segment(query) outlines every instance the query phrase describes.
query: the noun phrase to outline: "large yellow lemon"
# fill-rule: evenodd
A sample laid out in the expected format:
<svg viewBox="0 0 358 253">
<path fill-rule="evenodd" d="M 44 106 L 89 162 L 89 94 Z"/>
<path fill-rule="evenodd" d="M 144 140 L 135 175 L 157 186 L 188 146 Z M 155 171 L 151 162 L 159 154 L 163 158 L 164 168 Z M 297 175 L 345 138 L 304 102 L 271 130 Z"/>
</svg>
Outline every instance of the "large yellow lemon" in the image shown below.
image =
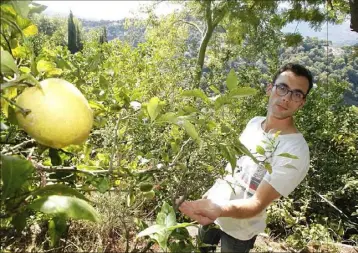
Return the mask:
<svg viewBox="0 0 358 253">
<path fill-rule="evenodd" d="M 93 113 L 86 99 L 80 91 L 72 84 L 61 79 L 51 78 L 40 82 L 41 87 L 34 87 L 26 88 L 17 99 L 17 104 L 23 108 L 31 110 L 29 114 L 25 116 L 19 111 L 15 112 L 19 124 L 30 136 L 40 143 L 46 146 L 58 149 L 73 144 L 82 144 L 88 137 L 93 124 Z"/>
</svg>

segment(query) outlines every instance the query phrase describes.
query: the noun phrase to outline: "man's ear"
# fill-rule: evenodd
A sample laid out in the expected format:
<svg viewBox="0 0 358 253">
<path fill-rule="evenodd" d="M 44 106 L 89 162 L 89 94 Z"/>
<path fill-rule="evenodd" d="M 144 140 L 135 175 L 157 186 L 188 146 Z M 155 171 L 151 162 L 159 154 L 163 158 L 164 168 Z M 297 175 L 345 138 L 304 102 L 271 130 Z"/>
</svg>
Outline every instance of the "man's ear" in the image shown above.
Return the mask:
<svg viewBox="0 0 358 253">
<path fill-rule="evenodd" d="M 266 89 L 266 93 L 269 97 L 271 94 L 271 93 L 273 86 L 271 82 L 270 85 L 269 83 Z"/>
</svg>

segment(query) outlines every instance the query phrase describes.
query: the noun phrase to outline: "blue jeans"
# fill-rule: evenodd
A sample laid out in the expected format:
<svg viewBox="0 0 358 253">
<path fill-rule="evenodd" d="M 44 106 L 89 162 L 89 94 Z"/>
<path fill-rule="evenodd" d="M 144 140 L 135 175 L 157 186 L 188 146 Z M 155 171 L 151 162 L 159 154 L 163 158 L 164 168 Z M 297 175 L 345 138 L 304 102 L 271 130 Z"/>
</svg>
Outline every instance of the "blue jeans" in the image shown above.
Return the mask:
<svg viewBox="0 0 358 253">
<path fill-rule="evenodd" d="M 201 243 L 213 245 L 215 246 L 200 246 L 199 244 L 199 249 L 201 253 L 215 252 L 216 247 L 221 239 L 221 251 L 222 253 L 226 252 L 245 253 L 249 252 L 254 246 L 255 241 L 257 236 L 255 236 L 249 240 L 240 240 L 233 237 L 227 234 L 215 226 L 215 224 L 212 224 L 204 226 L 200 226 L 198 234 L 199 239 Z"/>
</svg>

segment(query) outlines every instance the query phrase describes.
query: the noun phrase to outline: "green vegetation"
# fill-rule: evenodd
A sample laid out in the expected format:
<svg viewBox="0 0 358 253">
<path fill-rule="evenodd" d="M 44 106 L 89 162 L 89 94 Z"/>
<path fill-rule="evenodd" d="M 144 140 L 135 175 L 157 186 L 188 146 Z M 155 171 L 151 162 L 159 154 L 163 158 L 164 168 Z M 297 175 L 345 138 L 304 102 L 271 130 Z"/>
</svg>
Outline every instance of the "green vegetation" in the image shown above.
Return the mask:
<svg viewBox="0 0 358 253">
<path fill-rule="evenodd" d="M 69 20 L 42 16 L 43 6 L 27 1 L 2 1 L 1 6 L 1 195 L 1 246 L 4 251 L 41 251 L 53 249 L 64 251 L 116 251 L 133 252 L 166 249 L 170 251 L 192 251 L 197 244 L 185 228 L 192 224 L 177 212 L 176 199 L 180 197 L 188 199 L 198 198 L 211 186 L 214 179 L 224 175 L 226 162 L 235 163 L 235 156 L 250 155 L 238 140 L 241 131 L 252 116 L 265 115 L 266 98 L 264 85 L 269 82 L 279 66 L 290 61 L 304 64 L 314 73 L 316 86 L 308 96 L 307 104 L 296 116 L 297 125 L 309 144 L 311 153 L 311 165 L 309 174 L 299 188 L 288 198 L 279 200 L 268 209 L 268 234 L 286 242 L 291 249 L 300 250 L 312 245 L 323 245 L 332 241 L 353 244 L 358 240 L 357 166 L 358 162 L 358 114 L 357 110 L 358 80 L 358 61 L 353 47 L 336 48 L 314 38 L 303 38 L 298 34 L 282 34 L 281 27 L 291 20 L 305 20 L 317 26 L 326 21 L 339 22 L 348 15 L 349 8 L 342 1 L 326 15 L 319 7 L 320 1 L 293 1 L 292 8 L 285 11 L 285 15 L 277 15 L 277 1 L 245 1 L 240 6 L 218 1 L 184 1 L 181 13 L 160 18 L 155 16 L 151 8 L 147 20 L 127 20 L 125 24 L 126 34 L 122 40 L 106 38 L 106 28 L 86 30 L 70 13 Z M 15 115 L 17 111 L 26 113 L 26 108 L 19 108 L 15 101 L 27 86 L 40 86 L 39 82 L 50 77 L 61 78 L 75 85 L 86 97 L 94 113 L 94 126 L 87 141 L 81 145 L 73 145 L 58 149 L 50 149 L 37 143 L 18 127 Z M 201 41 L 207 37 L 207 45 Z"/>
</svg>

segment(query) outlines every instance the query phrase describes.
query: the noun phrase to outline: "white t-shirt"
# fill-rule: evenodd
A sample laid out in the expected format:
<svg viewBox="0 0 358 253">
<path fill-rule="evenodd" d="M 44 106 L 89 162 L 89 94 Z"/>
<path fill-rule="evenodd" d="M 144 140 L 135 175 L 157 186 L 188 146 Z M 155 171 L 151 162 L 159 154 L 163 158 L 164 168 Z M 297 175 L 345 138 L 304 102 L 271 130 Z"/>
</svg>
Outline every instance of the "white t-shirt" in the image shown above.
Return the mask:
<svg viewBox="0 0 358 253">
<path fill-rule="evenodd" d="M 218 204 L 225 204 L 227 201 L 237 199 L 246 199 L 252 197 L 262 180 L 266 181 L 278 192 L 283 196 L 286 197 L 296 188 L 306 175 L 309 168 L 310 159 L 308 146 L 302 134 L 298 133 L 282 135 L 279 135 L 276 141 L 277 147 L 275 151 L 269 151 L 269 147 L 265 142 L 273 139 L 275 133 L 265 133 L 260 125 L 265 119 L 265 117 L 256 117 L 250 120 L 240 137 L 240 141 L 249 149 L 251 153 L 256 153 L 256 146 L 259 145 L 268 150 L 265 155 L 272 158 L 267 160 L 272 166 L 272 172 L 270 175 L 265 168 L 258 166 L 249 156 L 243 156 L 237 161 L 235 170 L 233 174 L 230 164 L 226 165 L 226 170 L 230 173 L 223 179 L 218 179 L 213 186 L 208 192 L 208 198 Z M 254 236 L 264 231 L 266 224 L 266 209 L 258 215 L 254 217 L 246 219 L 239 219 L 227 217 L 220 217 L 214 222 L 226 233 L 241 240 L 249 240 Z M 297 159 L 282 157 L 277 155 L 282 153 L 287 153 L 299 157 Z M 265 158 L 258 154 L 254 156 L 259 160 Z"/>
</svg>

